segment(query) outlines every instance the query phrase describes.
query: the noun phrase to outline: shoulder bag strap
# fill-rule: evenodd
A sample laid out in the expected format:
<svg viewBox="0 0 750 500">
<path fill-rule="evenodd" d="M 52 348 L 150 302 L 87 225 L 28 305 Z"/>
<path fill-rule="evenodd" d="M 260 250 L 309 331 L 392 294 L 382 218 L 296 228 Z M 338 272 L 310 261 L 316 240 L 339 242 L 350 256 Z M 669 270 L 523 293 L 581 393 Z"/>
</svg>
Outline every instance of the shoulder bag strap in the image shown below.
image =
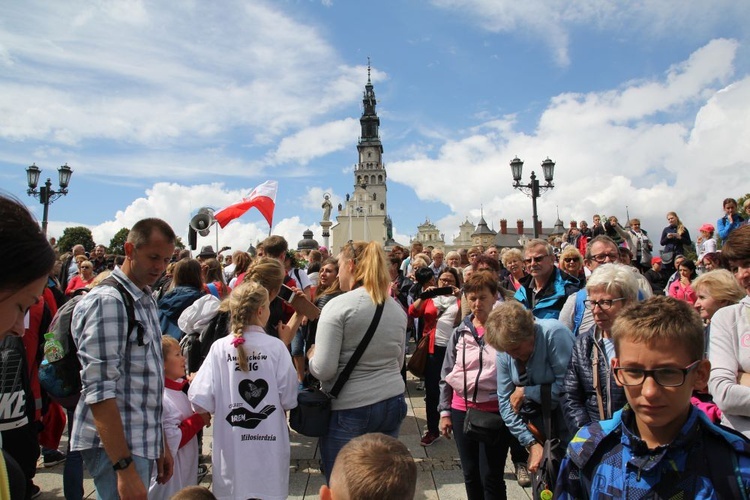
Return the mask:
<svg viewBox="0 0 750 500">
<path fill-rule="evenodd" d="M 466 410 L 468 410 L 467 387 L 466 364 L 466 344 L 465 335 L 462 333 L 463 348 L 462 353 L 462 359 L 463 365 L 462 369 L 463 375 L 464 389 L 463 393 Z"/>
<path fill-rule="evenodd" d="M 601 420 L 605 420 L 601 387 L 598 369 L 599 361 L 599 353 L 598 342 L 596 338 L 596 331 L 593 337 L 592 352 L 593 387 L 595 391 L 600 419 Z"/>
<path fill-rule="evenodd" d="M 478 391 L 479 381 L 481 373 L 483 366 L 483 358 L 482 356 L 483 352 L 483 348 L 482 344 L 478 341 L 479 351 L 479 367 L 475 382 L 475 385 L 472 398 L 472 402 L 476 405 L 476 399 Z"/>
<path fill-rule="evenodd" d="M 135 306 L 133 297 L 123 284 L 119 282 L 115 277 L 109 276 L 98 284 L 110 286 L 118 290 L 125 305 L 128 324 L 128 338 L 134 329 L 138 328 L 138 334 L 137 338 L 139 347 L 144 345 L 143 330 L 143 326 L 136 320 L 135 311 Z"/>
<path fill-rule="evenodd" d="M 335 383 L 329 394 L 332 398 L 336 398 L 349 378 L 355 367 L 371 340 L 378 325 L 384 309 L 385 303 L 381 303 L 377 307 L 372 321 L 365 335 Z"/>
<path fill-rule="evenodd" d="M 542 412 L 544 423 L 545 433 L 545 437 L 547 440 L 552 439 L 552 422 L 551 399 L 551 384 L 543 384 L 541 387 L 541 394 Z"/>
</svg>

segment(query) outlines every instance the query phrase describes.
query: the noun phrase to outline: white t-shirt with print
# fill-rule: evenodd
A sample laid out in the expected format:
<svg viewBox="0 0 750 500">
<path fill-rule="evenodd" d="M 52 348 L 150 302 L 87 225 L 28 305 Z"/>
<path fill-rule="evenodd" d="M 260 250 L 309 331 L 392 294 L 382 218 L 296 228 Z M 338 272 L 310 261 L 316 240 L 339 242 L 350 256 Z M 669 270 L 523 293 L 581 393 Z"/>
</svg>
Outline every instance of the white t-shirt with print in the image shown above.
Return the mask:
<svg viewBox="0 0 750 500">
<path fill-rule="evenodd" d="M 297 376 L 288 350 L 281 340 L 267 335 L 261 327 L 251 326 L 245 329 L 243 347 L 248 355 L 249 372 L 241 372 L 237 358 L 237 349 L 232 345 L 233 335 L 229 335 L 215 342 L 191 385 L 188 395 L 196 411 L 204 410 L 213 414 L 213 494 L 220 499 L 247 498 L 262 498 L 266 500 L 282 500 L 288 497 L 290 450 L 289 433 L 285 411 L 297 406 Z"/>
</svg>

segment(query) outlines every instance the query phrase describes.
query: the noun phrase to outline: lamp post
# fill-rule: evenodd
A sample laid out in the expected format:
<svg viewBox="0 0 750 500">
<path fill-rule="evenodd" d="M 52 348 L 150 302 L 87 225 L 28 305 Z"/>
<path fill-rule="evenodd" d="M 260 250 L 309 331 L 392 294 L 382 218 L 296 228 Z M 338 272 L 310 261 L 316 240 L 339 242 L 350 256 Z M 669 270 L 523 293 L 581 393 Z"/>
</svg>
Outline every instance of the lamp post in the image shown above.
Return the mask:
<svg viewBox="0 0 750 500">
<path fill-rule="evenodd" d="M 536 200 L 546 190 L 554 188 L 553 180 L 555 163 L 548 158 L 541 163 L 545 180 L 545 184 L 541 185 L 533 170 L 530 177 L 531 180 L 529 184 L 521 184 L 523 161 L 516 156 L 510 163 L 514 182 L 513 187 L 521 191 L 532 198 L 533 216 L 533 233 L 535 239 L 539 237 L 537 206 Z"/>
<path fill-rule="evenodd" d="M 41 204 L 44 206 L 42 224 L 42 232 L 46 235 L 47 230 L 49 205 L 62 196 L 67 195 L 68 191 L 68 187 L 73 171 L 67 164 L 60 166 L 58 170 L 59 176 L 59 189 L 56 191 L 52 189 L 52 183 L 49 177 L 42 187 L 41 185 L 38 190 L 36 189 L 38 184 L 40 175 L 42 171 L 34 164 L 26 169 L 28 186 L 27 194 L 39 199 Z"/>
</svg>

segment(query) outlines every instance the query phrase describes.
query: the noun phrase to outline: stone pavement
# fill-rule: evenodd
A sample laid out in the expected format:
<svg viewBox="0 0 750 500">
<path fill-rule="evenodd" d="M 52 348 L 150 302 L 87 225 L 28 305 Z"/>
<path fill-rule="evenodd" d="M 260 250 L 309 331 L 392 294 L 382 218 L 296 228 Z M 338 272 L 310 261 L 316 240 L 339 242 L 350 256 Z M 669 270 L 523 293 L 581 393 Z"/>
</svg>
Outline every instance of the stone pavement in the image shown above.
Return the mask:
<svg viewBox="0 0 750 500">
<path fill-rule="evenodd" d="M 417 500 L 457 500 L 466 498 L 459 458 L 454 441 L 441 438 L 427 448 L 420 446 L 420 440 L 426 426 L 425 413 L 424 391 L 416 391 L 417 381 L 410 377 L 407 383 L 407 401 L 410 409 L 400 431 L 400 440 L 406 444 L 416 461 L 418 468 Z M 316 499 L 324 478 L 320 471 L 317 439 L 304 437 L 291 431 L 290 499 Z M 35 482 L 43 490 L 40 499 L 62 499 L 62 464 L 48 469 L 43 468 L 40 460 Z M 512 463 L 508 460 L 504 474 L 508 490 L 508 498 L 512 500 L 527 500 L 531 498 L 531 488 L 520 488 L 515 479 Z M 87 474 L 84 486 L 86 498 L 95 498 L 93 482 Z M 204 453 L 210 453 L 211 433 L 212 428 L 207 428 L 204 437 Z M 211 480 L 210 463 L 209 473 L 200 484 L 210 488 Z M 64 436 L 60 449 L 65 450 L 66 440 Z"/>
</svg>

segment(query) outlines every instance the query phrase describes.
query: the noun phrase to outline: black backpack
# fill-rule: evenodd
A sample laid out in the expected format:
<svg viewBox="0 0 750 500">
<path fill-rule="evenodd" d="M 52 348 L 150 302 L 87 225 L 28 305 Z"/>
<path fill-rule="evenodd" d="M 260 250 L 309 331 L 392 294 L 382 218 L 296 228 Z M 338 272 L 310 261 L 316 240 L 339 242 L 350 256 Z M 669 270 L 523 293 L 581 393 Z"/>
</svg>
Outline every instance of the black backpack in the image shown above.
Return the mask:
<svg viewBox="0 0 750 500">
<path fill-rule="evenodd" d="M 52 320 L 48 332 L 54 334 L 54 338 L 62 345 L 64 356 L 59 360 L 51 363 L 43 362 L 39 369 L 39 381 L 42 388 L 57 402 L 67 409 L 75 409 L 79 398 L 82 387 L 80 372 L 82 368 L 77 356 L 77 349 L 71 331 L 72 316 L 74 308 L 83 296 L 81 295 L 73 298 L 60 307 Z M 128 338 L 138 324 L 135 318 L 135 309 L 133 297 L 121 283 L 111 276 L 101 281 L 99 285 L 115 287 L 121 296 L 125 306 L 128 320 Z"/>
<path fill-rule="evenodd" d="M 187 369 L 188 373 L 193 373 L 198 370 L 209 353 L 211 345 L 217 340 L 224 337 L 228 334 L 229 328 L 230 313 L 228 311 L 224 312 L 218 311 L 201 332 L 192 332 L 184 336 L 180 343 L 183 355 L 187 358 Z"/>
</svg>

